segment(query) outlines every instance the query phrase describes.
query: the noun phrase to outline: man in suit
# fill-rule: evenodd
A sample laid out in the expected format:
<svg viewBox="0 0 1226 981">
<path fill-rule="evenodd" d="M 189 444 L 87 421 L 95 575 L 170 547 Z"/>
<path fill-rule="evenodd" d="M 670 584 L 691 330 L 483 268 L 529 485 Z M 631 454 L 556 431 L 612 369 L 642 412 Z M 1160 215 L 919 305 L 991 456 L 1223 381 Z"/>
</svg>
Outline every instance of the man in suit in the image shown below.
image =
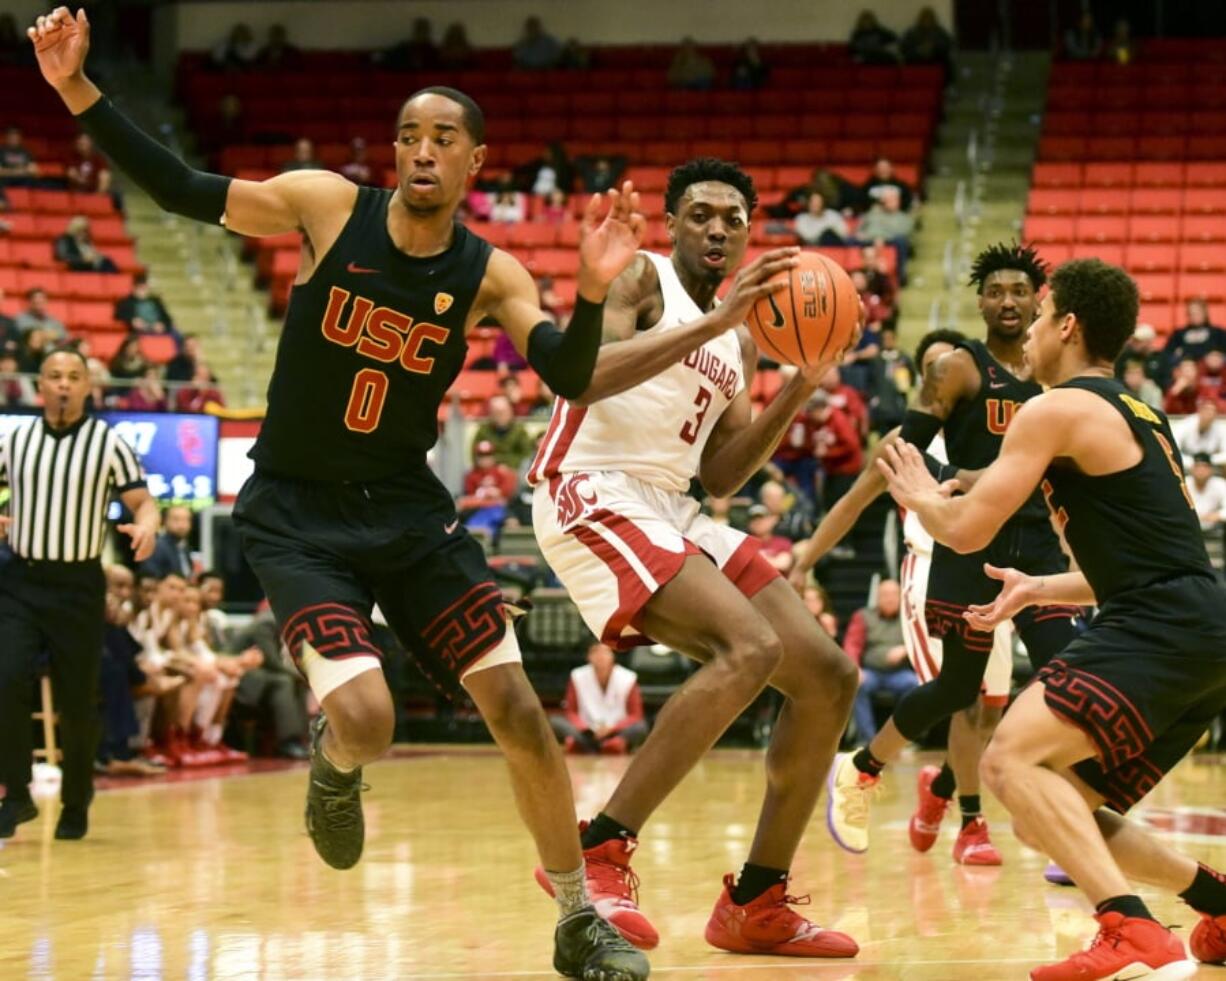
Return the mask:
<svg viewBox="0 0 1226 981">
<path fill-rule="evenodd" d="M 142 574 L 160 579 L 170 574 L 177 574 L 190 581 L 194 571 L 188 544 L 192 523 L 191 510 L 183 506 L 172 506 L 163 513 L 163 531 L 158 537 L 153 555 L 139 567 Z"/>
</svg>

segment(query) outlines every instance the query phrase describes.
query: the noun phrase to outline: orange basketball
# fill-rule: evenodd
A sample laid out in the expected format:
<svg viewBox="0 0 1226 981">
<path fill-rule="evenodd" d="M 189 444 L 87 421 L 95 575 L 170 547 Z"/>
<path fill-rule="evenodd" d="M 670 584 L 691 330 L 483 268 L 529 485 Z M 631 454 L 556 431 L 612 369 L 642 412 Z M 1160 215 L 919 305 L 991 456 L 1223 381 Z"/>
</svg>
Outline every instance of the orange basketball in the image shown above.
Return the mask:
<svg viewBox="0 0 1226 981">
<path fill-rule="evenodd" d="M 797 267 L 776 274 L 771 281 L 787 281 L 787 287 L 757 301 L 748 316 L 747 325 L 761 353 L 768 358 L 795 365 L 814 365 L 834 357 L 849 344 L 860 317 L 860 299 L 847 272 L 833 260 L 818 252 L 807 251 L 799 254 Z"/>
</svg>

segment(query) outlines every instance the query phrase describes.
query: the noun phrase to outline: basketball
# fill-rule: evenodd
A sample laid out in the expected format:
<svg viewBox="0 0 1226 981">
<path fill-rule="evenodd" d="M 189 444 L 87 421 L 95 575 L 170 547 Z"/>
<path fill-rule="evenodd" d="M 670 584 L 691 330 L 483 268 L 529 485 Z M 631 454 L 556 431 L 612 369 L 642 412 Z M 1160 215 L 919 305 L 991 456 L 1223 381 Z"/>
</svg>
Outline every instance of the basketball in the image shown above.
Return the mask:
<svg viewBox="0 0 1226 981">
<path fill-rule="evenodd" d="M 777 274 L 771 281 L 787 281 L 787 287 L 757 301 L 749 314 L 747 325 L 761 353 L 770 358 L 798 366 L 815 365 L 834 356 L 850 342 L 860 316 L 860 300 L 856 289 L 847 272 L 830 258 L 818 252 L 801 252 L 796 267 Z"/>
</svg>

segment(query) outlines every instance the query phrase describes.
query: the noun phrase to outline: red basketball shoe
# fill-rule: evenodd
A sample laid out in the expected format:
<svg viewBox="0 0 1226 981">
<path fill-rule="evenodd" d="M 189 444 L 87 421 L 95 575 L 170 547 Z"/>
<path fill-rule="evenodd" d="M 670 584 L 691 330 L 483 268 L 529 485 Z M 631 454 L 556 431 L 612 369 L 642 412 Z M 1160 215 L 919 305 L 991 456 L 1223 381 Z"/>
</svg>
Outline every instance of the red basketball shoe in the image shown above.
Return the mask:
<svg viewBox="0 0 1226 981">
<path fill-rule="evenodd" d="M 651 950 L 659 944 L 658 932 L 637 906 L 638 878 L 629 865 L 631 856 L 638 844 L 635 838 L 612 839 L 584 852 L 587 890 L 593 905 L 600 916 L 614 926 L 623 937 L 640 949 Z M 534 874 L 539 885 L 552 897 L 555 893 L 543 868 L 537 867 Z M 580 832 L 586 829 L 588 822 L 580 822 Z"/>
<path fill-rule="evenodd" d="M 1217 965 L 1226 964 L 1226 914 L 1214 917 L 1201 913 L 1201 920 L 1192 931 L 1189 944 L 1192 953 L 1196 959 L 1206 964 Z"/>
<path fill-rule="evenodd" d="M 737 905 L 731 897 L 735 882 L 732 873 L 723 878 L 724 888 L 706 925 L 705 940 L 714 947 L 735 953 L 800 957 L 819 957 L 834 958 L 853 957 L 860 951 L 857 943 L 846 934 L 824 929 L 797 914 L 789 906 L 809 903 L 808 896 L 798 898 L 786 895 L 784 882 L 777 884 L 744 906 Z"/>
<path fill-rule="evenodd" d="M 929 765 L 922 768 L 918 774 L 917 789 L 918 799 L 916 809 L 909 822 L 909 836 L 912 847 L 919 852 L 927 852 L 938 838 L 941 824 L 950 803 L 949 799 L 939 797 L 931 791 L 931 785 L 941 771 L 939 767 Z"/>
<path fill-rule="evenodd" d="M 1076 953 L 1064 961 L 1036 968 L 1030 974 L 1031 981 L 1102 981 L 1119 978 L 1137 979 L 1150 978 L 1166 981 L 1180 981 L 1195 975 L 1196 963 L 1187 959 L 1183 944 L 1172 932 L 1153 920 L 1141 918 L 1128 918 L 1117 912 L 1108 912 L 1096 916 L 1101 928 L 1087 949 Z"/>
<path fill-rule="evenodd" d="M 998 866 L 1002 864 L 1002 857 L 990 839 L 987 825 L 981 815 L 961 829 L 953 849 L 954 862 L 965 865 Z"/>
</svg>

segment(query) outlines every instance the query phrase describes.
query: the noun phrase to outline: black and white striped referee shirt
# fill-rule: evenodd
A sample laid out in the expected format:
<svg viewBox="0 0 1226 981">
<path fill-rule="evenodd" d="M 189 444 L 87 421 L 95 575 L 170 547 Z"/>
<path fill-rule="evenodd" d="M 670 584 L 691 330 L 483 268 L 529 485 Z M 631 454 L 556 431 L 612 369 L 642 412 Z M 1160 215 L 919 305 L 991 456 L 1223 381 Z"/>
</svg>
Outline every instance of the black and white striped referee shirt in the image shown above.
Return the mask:
<svg viewBox="0 0 1226 981">
<path fill-rule="evenodd" d="M 35 417 L 0 438 L 0 483 L 7 483 L 11 491 L 9 515 L 12 521 L 7 533 L 14 554 L 30 560 L 81 561 L 99 558 L 103 545 L 107 510 L 112 495 L 145 486 L 145 477 L 136 453 L 104 421 L 87 416 L 66 430 L 58 432 L 48 427 L 43 417 Z"/>
</svg>

